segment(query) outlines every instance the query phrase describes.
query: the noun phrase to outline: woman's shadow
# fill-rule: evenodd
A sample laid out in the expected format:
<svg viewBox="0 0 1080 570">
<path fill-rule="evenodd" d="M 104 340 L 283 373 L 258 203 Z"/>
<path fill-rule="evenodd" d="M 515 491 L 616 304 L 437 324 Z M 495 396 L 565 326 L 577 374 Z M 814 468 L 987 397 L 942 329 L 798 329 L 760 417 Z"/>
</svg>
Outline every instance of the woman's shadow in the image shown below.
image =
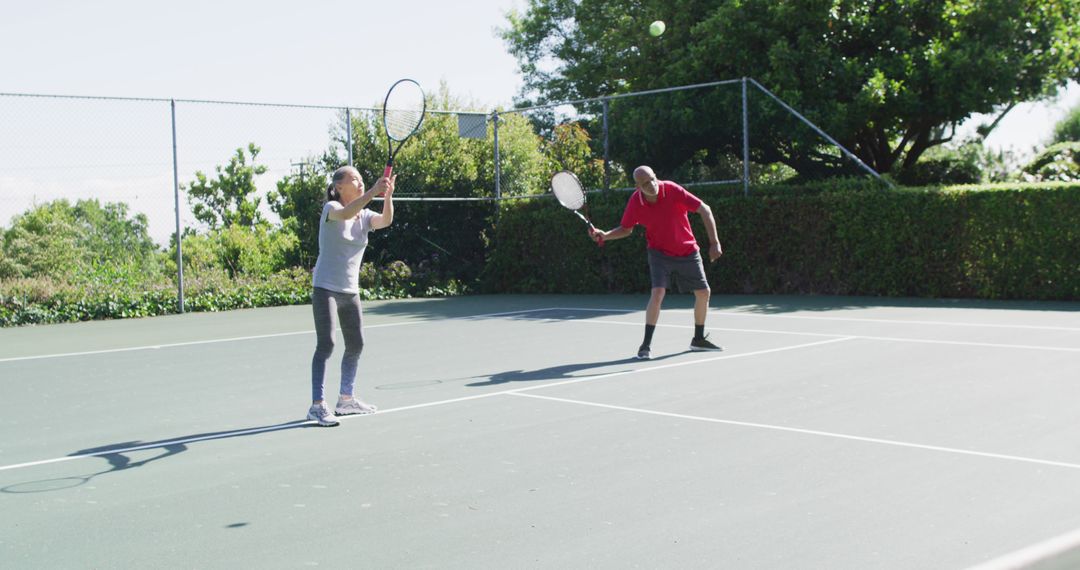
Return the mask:
<svg viewBox="0 0 1080 570">
<path fill-rule="evenodd" d="M 307 420 L 297 420 L 272 425 L 223 431 L 202 433 L 153 441 L 132 440 L 79 450 L 68 454 L 68 457 L 78 458 L 85 457 L 100 457 L 108 462 L 110 468 L 83 475 L 21 482 L 1 488 L 0 493 L 34 493 L 60 490 L 84 485 L 96 477 L 140 467 L 187 451 L 190 444 L 205 441 L 235 438 L 288 429 L 310 427 L 311 422 Z M 156 454 L 137 460 L 129 456 L 133 452 L 159 450 Z"/>
<path fill-rule="evenodd" d="M 580 376 L 575 374 L 584 370 L 620 364 L 628 364 L 636 362 L 653 362 L 674 357 L 691 352 L 689 349 L 684 351 L 655 357 L 647 361 L 642 361 L 632 357 L 613 360 L 568 364 L 533 370 L 514 370 L 502 372 L 486 376 L 478 376 L 473 378 L 486 378 L 485 381 L 465 384 L 469 387 L 482 387 L 503 384 L 511 382 L 565 380 L 605 376 L 618 373 L 626 372 L 634 369 L 624 369 L 601 373 L 592 376 L 588 375 Z"/>
</svg>

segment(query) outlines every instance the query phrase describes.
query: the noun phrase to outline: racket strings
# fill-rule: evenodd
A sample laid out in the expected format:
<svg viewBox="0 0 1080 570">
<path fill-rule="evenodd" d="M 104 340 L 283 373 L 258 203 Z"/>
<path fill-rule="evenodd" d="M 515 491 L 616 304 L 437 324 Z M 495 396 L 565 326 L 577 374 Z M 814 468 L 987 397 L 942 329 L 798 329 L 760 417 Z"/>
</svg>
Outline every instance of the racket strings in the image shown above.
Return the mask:
<svg viewBox="0 0 1080 570">
<path fill-rule="evenodd" d="M 385 126 L 388 136 L 395 140 L 401 141 L 408 137 L 420 124 L 424 115 L 423 109 L 389 109 L 385 111 Z"/>
<path fill-rule="evenodd" d="M 551 186 L 553 192 L 560 204 L 569 209 L 576 210 L 582 208 L 585 204 L 585 195 L 579 184 L 569 176 L 564 177 L 556 176 L 552 181 Z"/>
<path fill-rule="evenodd" d="M 411 80 L 401 80 L 393 86 L 384 103 L 384 124 L 388 137 L 401 143 L 418 129 L 423 120 L 426 108 L 426 103 L 423 91 L 418 84 Z"/>
</svg>

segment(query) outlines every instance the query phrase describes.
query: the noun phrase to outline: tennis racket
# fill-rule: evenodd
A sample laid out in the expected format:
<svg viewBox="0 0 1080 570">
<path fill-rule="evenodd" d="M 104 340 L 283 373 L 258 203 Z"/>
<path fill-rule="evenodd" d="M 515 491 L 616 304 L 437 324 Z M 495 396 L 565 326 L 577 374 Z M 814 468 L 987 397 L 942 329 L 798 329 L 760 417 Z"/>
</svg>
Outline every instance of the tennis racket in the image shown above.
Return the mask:
<svg viewBox="0 0 1080 570">
<path fill-rule="evenodd" d="M 555 173 L 551 180 L 551 190 L 561 205 L 572 211 L 595 232 L 597 231 L 587 216 L 581 211 L 586 205 L 586 199 L 583 186 L 575 174 L 566 170 Z M 597 244 L 602 247 L 604 243 L 601 237 Z"/>
<path fill-rule="evenodd" d="M 388 142 L 388 158 L 383 177 L 389 177 L 392 172 L 395 157 L 406 141 L 418 131 L 423 122 L 426 108 L 426 102 L 423 90 L 417 82 L 411 79 L 401 79 L 393 84 L 388 92 L 384 101 L 383 112 L 383 120 Z"/>
</svg>

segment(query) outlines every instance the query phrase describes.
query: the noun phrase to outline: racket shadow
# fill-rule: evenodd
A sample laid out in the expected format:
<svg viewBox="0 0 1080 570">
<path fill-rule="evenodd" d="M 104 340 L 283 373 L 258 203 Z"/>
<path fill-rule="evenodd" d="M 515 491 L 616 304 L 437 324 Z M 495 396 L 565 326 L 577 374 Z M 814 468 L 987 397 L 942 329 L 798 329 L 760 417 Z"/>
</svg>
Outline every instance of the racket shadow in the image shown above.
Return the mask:
<svg viewBox="0 0 1080 570">
<path fill-rule="evenodd" d="M 194 434 L 152 441 L 133 440 L 85 449 L 69 453 L 67 457 L 100 457 L 108 462 L 109 468 L 92 474 L 68 477 L 27 481 L 0 488 L 0 492 L 17 494 L 46 492 L 68 489 L 84 485 L 94 478 L 143 466 L 188 451 L 191 444 L 201 442 L 249 436 L 287 429 L 313 427 L 309 420 L 297 420 L 273 425 L 223 431 Z M 145 452 L 154 450 L 160 450 L 157 454 L 136 460 L 129 454 Z"/>
<path fill-rule="evenodd" d="M 629 364 L 639 362 L 653 362 L 691 353 L 690 349 L 684 351 L 655 357 L 647 361 L 642 361 L 632 357 L 620 359 L 570 364 L 561 365 L 532 370 L 514 370 L 502 372 L 486 376 L 479 376 L 474 378 L 486 378 L 484 381 L 465 384 L 469 387 L 483 387 L 504 384 L 512 382 L 547 381 L 565 380 L 587 378 L 588 374 L 581 375 L 580 372 L 592 369 L 621 364 Z M 628 369 L 618 369 L 604 372 L 595 376 L 600 376 L 630 370 Z"/>
</svg>

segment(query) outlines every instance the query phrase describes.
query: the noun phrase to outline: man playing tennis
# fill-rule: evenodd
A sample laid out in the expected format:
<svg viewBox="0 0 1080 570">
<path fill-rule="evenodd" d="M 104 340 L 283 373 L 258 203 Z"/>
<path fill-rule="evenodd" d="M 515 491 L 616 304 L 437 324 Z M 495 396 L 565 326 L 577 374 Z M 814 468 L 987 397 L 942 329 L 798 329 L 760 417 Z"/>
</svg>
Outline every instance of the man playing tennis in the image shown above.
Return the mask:
<svg viewBox="0 0 1080 570">
<path fill-rule="evenodd" d="M 659 181 L 650 166 L 639 166 L 633 173 L 636 189 L 629 199 L 619 227 L 606 232 L 589 230 L 594 241 L 608 241 L 629 237 L 636 225 L 644 225 L 646 232 L 647 252 L 651 281 L 651 294 L 646 313 L 645 336 L 636 356 L 640 359 L 649 359 L 651 343 L 670 276 L 675 274 L 680 291 L 690 288 L 695 296 L 694 316 L 695 332 L 689 348 L 693 351 L 718 351 L 723 349 L 708 340 L 704 332 L 705 323 L 711 291 L 706 279 L 698 244 L 691 230 L 688 213 L 695 212 L 701 216 L 708 234 L 710 262 L 714 262 L 723 254 L 711 209 L 697 197 L 672 181 Z"/>
</svg>

